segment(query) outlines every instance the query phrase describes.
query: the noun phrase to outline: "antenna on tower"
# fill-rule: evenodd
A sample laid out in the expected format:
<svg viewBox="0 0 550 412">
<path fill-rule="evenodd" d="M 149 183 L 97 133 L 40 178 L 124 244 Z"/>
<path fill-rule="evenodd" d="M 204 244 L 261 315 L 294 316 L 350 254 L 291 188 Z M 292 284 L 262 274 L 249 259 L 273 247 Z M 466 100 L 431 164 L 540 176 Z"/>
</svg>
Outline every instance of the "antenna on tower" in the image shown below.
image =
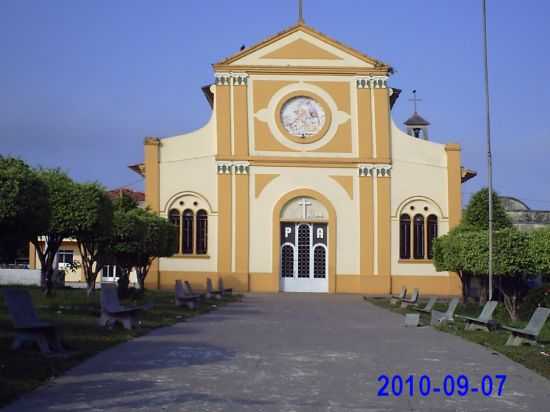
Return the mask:
<svg viewBox="0 0 550 412">
<path fill-rule="evenodd" d="M 303 14 L 303 0 L 298 0 L 298 9 L 299 17 L 298 21 L 301 23 L 305 22 L 304 21 Z"/>
</svg>

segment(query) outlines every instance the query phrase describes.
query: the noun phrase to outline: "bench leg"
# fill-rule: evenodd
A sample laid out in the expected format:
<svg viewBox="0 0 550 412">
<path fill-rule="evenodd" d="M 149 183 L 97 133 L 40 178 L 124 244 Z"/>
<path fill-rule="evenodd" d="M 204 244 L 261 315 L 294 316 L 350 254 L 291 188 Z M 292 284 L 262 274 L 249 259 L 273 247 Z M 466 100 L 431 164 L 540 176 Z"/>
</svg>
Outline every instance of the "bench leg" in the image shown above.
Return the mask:
<svg viewBox="0 0 550 412">
<path fill-rule="evenodd" d="M 135 320 L 134 316 L 129 316 L 122 319 L 119 319 L 125 329 L 130 330 L 135 326 Z"/>
<path fill-rule="evenodd" d="M 102 312 L 100 317 L 98 320 L 98 322 L 99 326 L 106 327 L 112 320 L 110 316 Z"/>
<path fill-rule="evenodd" d="M 62 343 L 60 335 L 58 331 L 54 329 L 51 333 L 51 335 L 49 338 L 51 348 L 52 347 L 54 351 L 59 352 L 64 352 L 65 348 Z"/>
<path fill-rule="evenodd" d="M 37 334 L 34 339 L 40 350 L 43 354 L 47 354 L 51 353 L 50 344 L 49 346 L 49 341 L 45 335 L 43 334 Z"/>
<path fill-rule="evenodd" d="M 465 325 L 465 330 L 472 331 L 477 331 L 477 330 L 489 332 L 489 328 L 487 326 L 476 324 L 472 322 L 467 322 L 466 327 Z"/>
<path fill-rule="evenodd" d="M 518 336 L 511 334 L 508 339 L 505 345 L 508 346 L 521 346 L 521 344 L 525 341 L 519 336 Z"/>
</svg>

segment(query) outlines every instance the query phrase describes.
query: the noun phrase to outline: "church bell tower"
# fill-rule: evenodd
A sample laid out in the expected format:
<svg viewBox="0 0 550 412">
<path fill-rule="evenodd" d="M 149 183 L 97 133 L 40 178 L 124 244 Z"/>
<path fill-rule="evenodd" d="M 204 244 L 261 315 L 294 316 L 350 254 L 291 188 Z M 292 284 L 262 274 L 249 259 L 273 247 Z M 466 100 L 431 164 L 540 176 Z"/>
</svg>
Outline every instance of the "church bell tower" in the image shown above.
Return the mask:
<svg viewBox="0 0 550 412">
<path fill-rule="evenodd" d="M 420 138 L 424 140 L 428 140 L 428 128 L 430 124 L 428 121 L 418 114 L 417 109 L 417 102 L 422 100 L 416 97 L 416 90 L 413 90 L 413 98 L 409 100 L 414 102 L 414 113 L 409 119 L 404 122 L 406 129 L 407 134 L 416 138 Z"/>
</svg>

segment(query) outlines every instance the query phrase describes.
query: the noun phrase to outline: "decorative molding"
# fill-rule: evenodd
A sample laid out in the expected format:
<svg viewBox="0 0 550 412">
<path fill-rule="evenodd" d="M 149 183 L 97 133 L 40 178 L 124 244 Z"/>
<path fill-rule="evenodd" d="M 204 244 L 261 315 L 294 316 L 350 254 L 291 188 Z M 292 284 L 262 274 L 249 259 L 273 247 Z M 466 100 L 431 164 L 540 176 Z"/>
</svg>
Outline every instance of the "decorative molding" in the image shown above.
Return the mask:
<svg viewBox="0 0 550 412">
<path fill-rule="evenodd" d="M 361 89 L 380 88 L 387 88 L 388 76 L 366 76 L 364 77 L 360 77 L 356 78 L 356 84 L 357 88 Z"/>
<path fill-rule="evenodd" d="M 233 162 L 233 171 L 235 175 L 247 175 L 249 172 L 249 166 L 250 166 L 249 162 L 235 161 L 237 162 Z"/>
<path fill-rule="evenodd" d="M 231 85 L 240 86 L 246 86 L 248 82 L 248 73 L 217 72 L 215 75 L 215 85 L 227 86 Z"/>
<path fill-rule="evenodd" d="M 217 161 L 216 163 L 217 169 L 217 173 L 220 174 L 232 174 L 232 162 L 228 161 Z"/>
<path fill-rule="evenodd" d="M 391 172 L 392 166 L 388 164 L 361 164 L 358 168 L 360 178 L 361 177 L 391 177 Z"/>
<path fill-rule="evenodd" d="M 236 86 L 246 86 L 248 82 L 248 74 L 244 73 L 231 73 L 232 84 Z"/>
<path fill-rule="evenodd" d="M 223 174 L 248 175 L 249 171 L 250 163 L 246 161 L 217 161 L 216 164 L 218 174 Z"/>
<path fill-rule="evenodd" d="M 223 86 L 227 86 L 230 85 L 231 81 L 231 74 L 229 73 L 215 73 L 215 83 L 218 87 L 219 85 Z"/>
</svg>

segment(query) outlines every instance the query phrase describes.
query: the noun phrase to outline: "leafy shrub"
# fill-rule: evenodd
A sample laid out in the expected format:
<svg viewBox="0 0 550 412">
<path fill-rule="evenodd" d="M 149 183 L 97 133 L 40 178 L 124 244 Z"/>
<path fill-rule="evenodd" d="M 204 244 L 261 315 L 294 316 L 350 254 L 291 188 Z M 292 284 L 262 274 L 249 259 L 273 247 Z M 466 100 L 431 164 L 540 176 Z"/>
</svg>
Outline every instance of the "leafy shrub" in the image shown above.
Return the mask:
<svg viewBox="0 0 550 412">
<path fill-rule="evenodd" d="M 550 308 L 550 282 L 539 287 L 531 289 L 527 294 L 521 306 L 520 311 L 520 318 L 527 321 L 535 310 L 539 306 Z"/>
</svg>

